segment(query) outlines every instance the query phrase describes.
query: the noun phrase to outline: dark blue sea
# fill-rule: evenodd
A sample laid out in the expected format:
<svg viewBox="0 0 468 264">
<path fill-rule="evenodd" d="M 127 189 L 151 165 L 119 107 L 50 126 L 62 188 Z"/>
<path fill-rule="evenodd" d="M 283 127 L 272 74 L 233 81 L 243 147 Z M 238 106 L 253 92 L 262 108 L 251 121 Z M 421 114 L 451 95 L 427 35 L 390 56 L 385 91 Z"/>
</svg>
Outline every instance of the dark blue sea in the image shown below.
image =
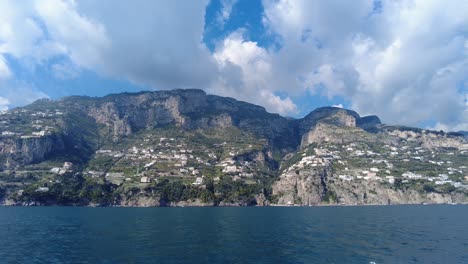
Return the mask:
<svg viewBox="0 0 468 264">
<path fill-rule="evenodd" d="M 454 205 L 425 206 L 316 207 L 303 207 L 171 208 L 140 208 L 0 207 L 0 263 L 220 263 L 395 263 L 468 263 L 468 206 Z"/>
</svg>

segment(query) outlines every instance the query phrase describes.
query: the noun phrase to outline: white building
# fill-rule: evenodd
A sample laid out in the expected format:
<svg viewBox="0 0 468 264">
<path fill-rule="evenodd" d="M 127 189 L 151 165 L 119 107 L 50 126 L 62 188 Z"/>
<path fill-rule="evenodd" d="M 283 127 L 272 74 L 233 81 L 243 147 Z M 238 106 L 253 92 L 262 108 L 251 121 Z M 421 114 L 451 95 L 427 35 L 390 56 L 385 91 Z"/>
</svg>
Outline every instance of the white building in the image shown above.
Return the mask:
<svg viewBox="0 0 468 264">
<path fill-rule="evenodd" d="M 51 169 L 50 172 L 57 174 L 59 174 L 61 170 L 61 168 L 55 167 Z"/>
<path fill-rule="evenodd" d="M 394 184 L 395 180 L 394 176 L 386 176 L 386 178 L 390 184 Z"/>
<path fill-rule="evenodd" d="M 42 137 L 47 135 L 47 132 L 45 131 L 41 131 L 37 132 L 32 132 L 32 134 L 33 136 Z"/>
<path fill-rule="evenodd" d="M 73 163 L 69 162 L 65 162 L 63 166 L 63 169 L 66 170 L 71 170 L 73 167 Z"/>
<path fill-rule="evenodd" d="M 194 185 L 201 185 L 203 182 L 203 178 L 201 177 L 197 177 L 195 181 L 196 182 L 191 183 Z"/>
<path fill-rule="evenodd" d="M 13 132 L 8 131 L 4 131 L 3 133 L 2 131 L 2 136 L 14 136 L 18 134 Z"/>
<path fill-rule="evenodd" d="M 339 177 L 341 180 L 348 181 L 352 181 L 354 178 L 352 176 L 346 175 L 339 175 Z"/>
<path fill-rule="evenodd" d="M 150 183 L 150 181 L 151 181 L 149 177 L 141 177 L 140 182 L 143 183 Z"/>
<path fill-rule="evenodd" d="M 38 187 L 40 188 L 36 189 L 36 192 L 48 192 L 49 190 L 49 188 L 47 187 Z"/>
</svg>

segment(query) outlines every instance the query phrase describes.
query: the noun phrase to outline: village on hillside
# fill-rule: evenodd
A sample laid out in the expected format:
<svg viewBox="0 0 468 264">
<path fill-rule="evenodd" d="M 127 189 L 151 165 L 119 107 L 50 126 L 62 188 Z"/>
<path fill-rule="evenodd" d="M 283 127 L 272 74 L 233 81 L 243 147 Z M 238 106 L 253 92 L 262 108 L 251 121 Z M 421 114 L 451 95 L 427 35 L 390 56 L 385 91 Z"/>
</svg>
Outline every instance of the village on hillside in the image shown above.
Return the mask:
<svg viewBox="0 0 468 264">
<path fill-rule="evenodd" d="M 334 171 L 334 176 L 345 182 L 375 181 L 383 184 L 396 185 L 405 185 L 415 187 L 419 185 L 423 187 L 428 191 L 440 188 L 447 190 L 454 188 L 468 189 L 468 163 L 468 150 L 440 148 L 429 150 L 406 141 L 396 147 L 385 144 L 352 143 L 348 144 L 325 143 L 318 146 L 314 145 L 300 152 L 293 159 L 298 160 L 290 166 L 282 169 L 286 172 L 308 168 L 332 167 Z"/>
</svg>

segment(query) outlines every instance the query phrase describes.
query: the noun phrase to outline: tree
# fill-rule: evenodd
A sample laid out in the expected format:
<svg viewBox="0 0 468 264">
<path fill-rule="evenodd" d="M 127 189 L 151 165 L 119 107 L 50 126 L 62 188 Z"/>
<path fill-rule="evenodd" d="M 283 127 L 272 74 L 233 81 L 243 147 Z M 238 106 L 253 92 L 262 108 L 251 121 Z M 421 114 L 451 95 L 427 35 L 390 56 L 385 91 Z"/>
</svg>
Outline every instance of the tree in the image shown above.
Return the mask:
<svg viewBox="0 0 468 264">
<path fill-rule="evenodd" d="M 403 180 L 400 178 L 396 178 L 394 182 L 394 185 L 396 189 L 402 189 L 403 185 Z"/>
</svg>

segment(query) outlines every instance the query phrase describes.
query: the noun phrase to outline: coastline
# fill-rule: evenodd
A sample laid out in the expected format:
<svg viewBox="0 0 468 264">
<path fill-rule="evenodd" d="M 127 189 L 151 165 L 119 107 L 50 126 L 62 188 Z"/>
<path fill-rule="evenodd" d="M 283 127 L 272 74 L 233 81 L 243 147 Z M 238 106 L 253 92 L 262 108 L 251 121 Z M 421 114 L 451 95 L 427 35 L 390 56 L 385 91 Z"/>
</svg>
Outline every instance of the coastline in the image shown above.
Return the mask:
<svg viewBox="0 0 468 264">
<path fill-rule="evenodd" d="M 144 205 L 134 205 L 130 206 L 126 205 L 110 205 L 90 204 L 86 205 L 60 204 L 34 204 L 36 203 L 28 204 L 9 204 L 1 203 L 0 207 L 89 207 L 96 208 L 100 207 L 113 208 L 177 208 L 218 207 L 222 208 L 225 207 L 357 207 L 380 206 L 384 207 L 387 206 L 420 206 L 443 205 L 468 205 L 468 201 L 467 203 L 403 203 L 381 204 L 326 204 L 304 205 L 295 204 L 295 205 L 274 204 L 264 205 L 225 205 L 227 204 L 219 205 L 202 205 L 196 204 L 192 205 L 188 204 L 182 205 L 168 205 L 160 206 L 152 205 L 148 206 Z"/>
</svg>

